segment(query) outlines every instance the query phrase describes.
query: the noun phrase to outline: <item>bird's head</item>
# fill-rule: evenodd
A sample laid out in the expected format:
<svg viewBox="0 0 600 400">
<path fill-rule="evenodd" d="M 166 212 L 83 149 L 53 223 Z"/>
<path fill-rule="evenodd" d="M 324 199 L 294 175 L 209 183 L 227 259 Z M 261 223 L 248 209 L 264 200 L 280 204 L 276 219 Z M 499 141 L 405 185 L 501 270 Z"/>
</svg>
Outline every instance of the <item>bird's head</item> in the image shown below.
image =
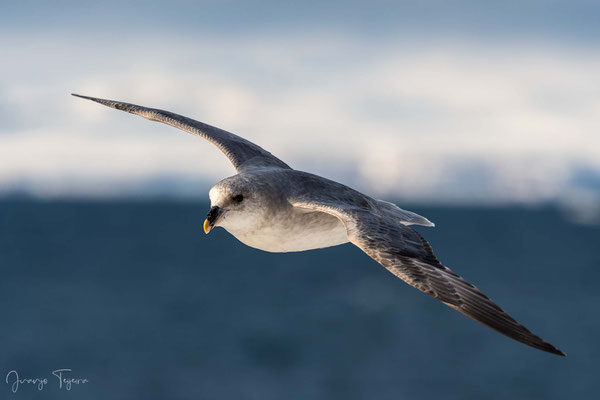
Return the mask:
<svg viewBox="0 0 600 400">
<path fill-rule="evenodd" d="M 274 198 L 274 193 L 266 188 L 259 182 L 247 177 L 236 175 L 225 179 L 218 183 L 210 189 L 209 196 L 211 203 L 211 208 L 204 223 L 204 231 L 208 234 L 215 226 L 220 226 L 231 232 L 250 231 L 257 229 L 268 221 L 269 216 L 273 211 L 273 205 L 277 203 Z"/>
</svg>

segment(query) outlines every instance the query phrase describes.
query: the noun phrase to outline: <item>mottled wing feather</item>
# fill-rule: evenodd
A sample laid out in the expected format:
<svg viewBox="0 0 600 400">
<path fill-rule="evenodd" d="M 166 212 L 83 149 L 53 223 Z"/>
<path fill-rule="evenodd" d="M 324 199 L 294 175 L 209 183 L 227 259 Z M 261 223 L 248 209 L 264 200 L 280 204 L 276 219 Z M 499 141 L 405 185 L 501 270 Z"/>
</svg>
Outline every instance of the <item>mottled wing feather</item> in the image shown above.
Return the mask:
<svg viewBox="0 0 600 400">
<path fill-rule="evenodd" d="M 204 123 L 170 112 L 158 109 L 149 108 L 127 103 L 73 94 L 74 96 L 94 101 L 109 107 L 138 115 L 150 120 L 164 123 L 201 137 L 213 144 L 225 154 L 238 171 L 248 168 L 266 166 L 290 169 L 288 165 L 257 145 L 239 136 Z"/>
<path fill-rule="evenodd" d="M 291 203 L 296 206 L 316 209 L 337 216 L 346 227 L 350 241 L 395 275 L 412 286 L 430 295 L 463 314 L 511 338 L 544 351 L 564 356 L 564 353 L 534 334 L 510 316 L 478 289 L 438 261 L 429 244 L 420 234 L 398 222 L 371 210 L 366 210 L 356 205 L 342 205 L 320 201 L 312 203 L 305 197 L 301 202 Z"/>
</svg>

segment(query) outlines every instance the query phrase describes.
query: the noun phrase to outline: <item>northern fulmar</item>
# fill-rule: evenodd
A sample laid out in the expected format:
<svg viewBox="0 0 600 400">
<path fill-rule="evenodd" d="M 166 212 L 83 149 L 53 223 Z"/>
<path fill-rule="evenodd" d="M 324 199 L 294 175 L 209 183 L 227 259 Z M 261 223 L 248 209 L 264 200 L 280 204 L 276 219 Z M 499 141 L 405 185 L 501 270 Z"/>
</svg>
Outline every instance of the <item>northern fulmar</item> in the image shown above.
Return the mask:
<svg viewBox="0 0 600 400">
<path fill-rule="evenodd" d="M 270 252 L 292 252 L 323 248 L 351 242 L 395 275 L 410 285 L 430 295 L 463 314 L 515 340 L 544 351 L 563 356 L 563 352 L 531 332 L 499 307 L 476 287 L 439 262 L 428 242 L 408 225 L 435 226 L 427 218 L 400 208 L 389 202 L 375 199 L 340 183 L 309 173 L 295 170 L 259 146 L 237 135 L 174 113 L 127 103 L 73 94 L 78 97 L 91 100 L 109 107 L 135 114 L 154 121 L 162 122 L 206 139 L 220 149 L 229 159 L 238 173 L 221 181 L 211 188 L 209 194 L 211 206 L 203 227 L 207 234 L 216 226 L 222 227 L 246 245 Z"/>
</svg>

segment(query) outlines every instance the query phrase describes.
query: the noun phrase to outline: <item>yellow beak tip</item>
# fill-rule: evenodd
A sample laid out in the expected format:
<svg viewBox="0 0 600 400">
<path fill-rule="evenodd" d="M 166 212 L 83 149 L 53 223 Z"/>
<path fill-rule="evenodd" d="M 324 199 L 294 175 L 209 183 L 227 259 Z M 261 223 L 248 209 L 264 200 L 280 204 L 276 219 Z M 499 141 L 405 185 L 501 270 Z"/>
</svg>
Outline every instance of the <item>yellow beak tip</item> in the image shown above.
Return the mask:
<svg viewBox="0 0 600 400">
<path fill-rule="evenodd" d="M 211 227 L 207 219 L 204 222 L 203 227 L 205 234 L 207 234 L 211 231 Z"/>
</svg>

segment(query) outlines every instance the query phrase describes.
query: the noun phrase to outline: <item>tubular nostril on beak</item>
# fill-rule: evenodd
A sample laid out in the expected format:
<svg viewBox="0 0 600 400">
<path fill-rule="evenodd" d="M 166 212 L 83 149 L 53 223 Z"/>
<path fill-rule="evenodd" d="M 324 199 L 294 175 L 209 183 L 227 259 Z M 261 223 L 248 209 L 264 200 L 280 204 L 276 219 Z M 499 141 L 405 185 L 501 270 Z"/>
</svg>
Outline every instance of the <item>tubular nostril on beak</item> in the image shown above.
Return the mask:
<svg viewBox="0 0 600 400">
<path fill-rule="evenodd" d="M 217 217 L 220 213 L 220 208 L 217 206 L 212 206 L 210 210 L 207 215 L 207 218 L 211 223 L 215 221 Z"/>
<path fill-rule="evenodd" d="M 222 212 L 221 208 L 217 206 L 213 206 L 208 213 L 203 227 L 206 234 L 210 232 L 219 216 L 220 216 Z"/>
</svg>

